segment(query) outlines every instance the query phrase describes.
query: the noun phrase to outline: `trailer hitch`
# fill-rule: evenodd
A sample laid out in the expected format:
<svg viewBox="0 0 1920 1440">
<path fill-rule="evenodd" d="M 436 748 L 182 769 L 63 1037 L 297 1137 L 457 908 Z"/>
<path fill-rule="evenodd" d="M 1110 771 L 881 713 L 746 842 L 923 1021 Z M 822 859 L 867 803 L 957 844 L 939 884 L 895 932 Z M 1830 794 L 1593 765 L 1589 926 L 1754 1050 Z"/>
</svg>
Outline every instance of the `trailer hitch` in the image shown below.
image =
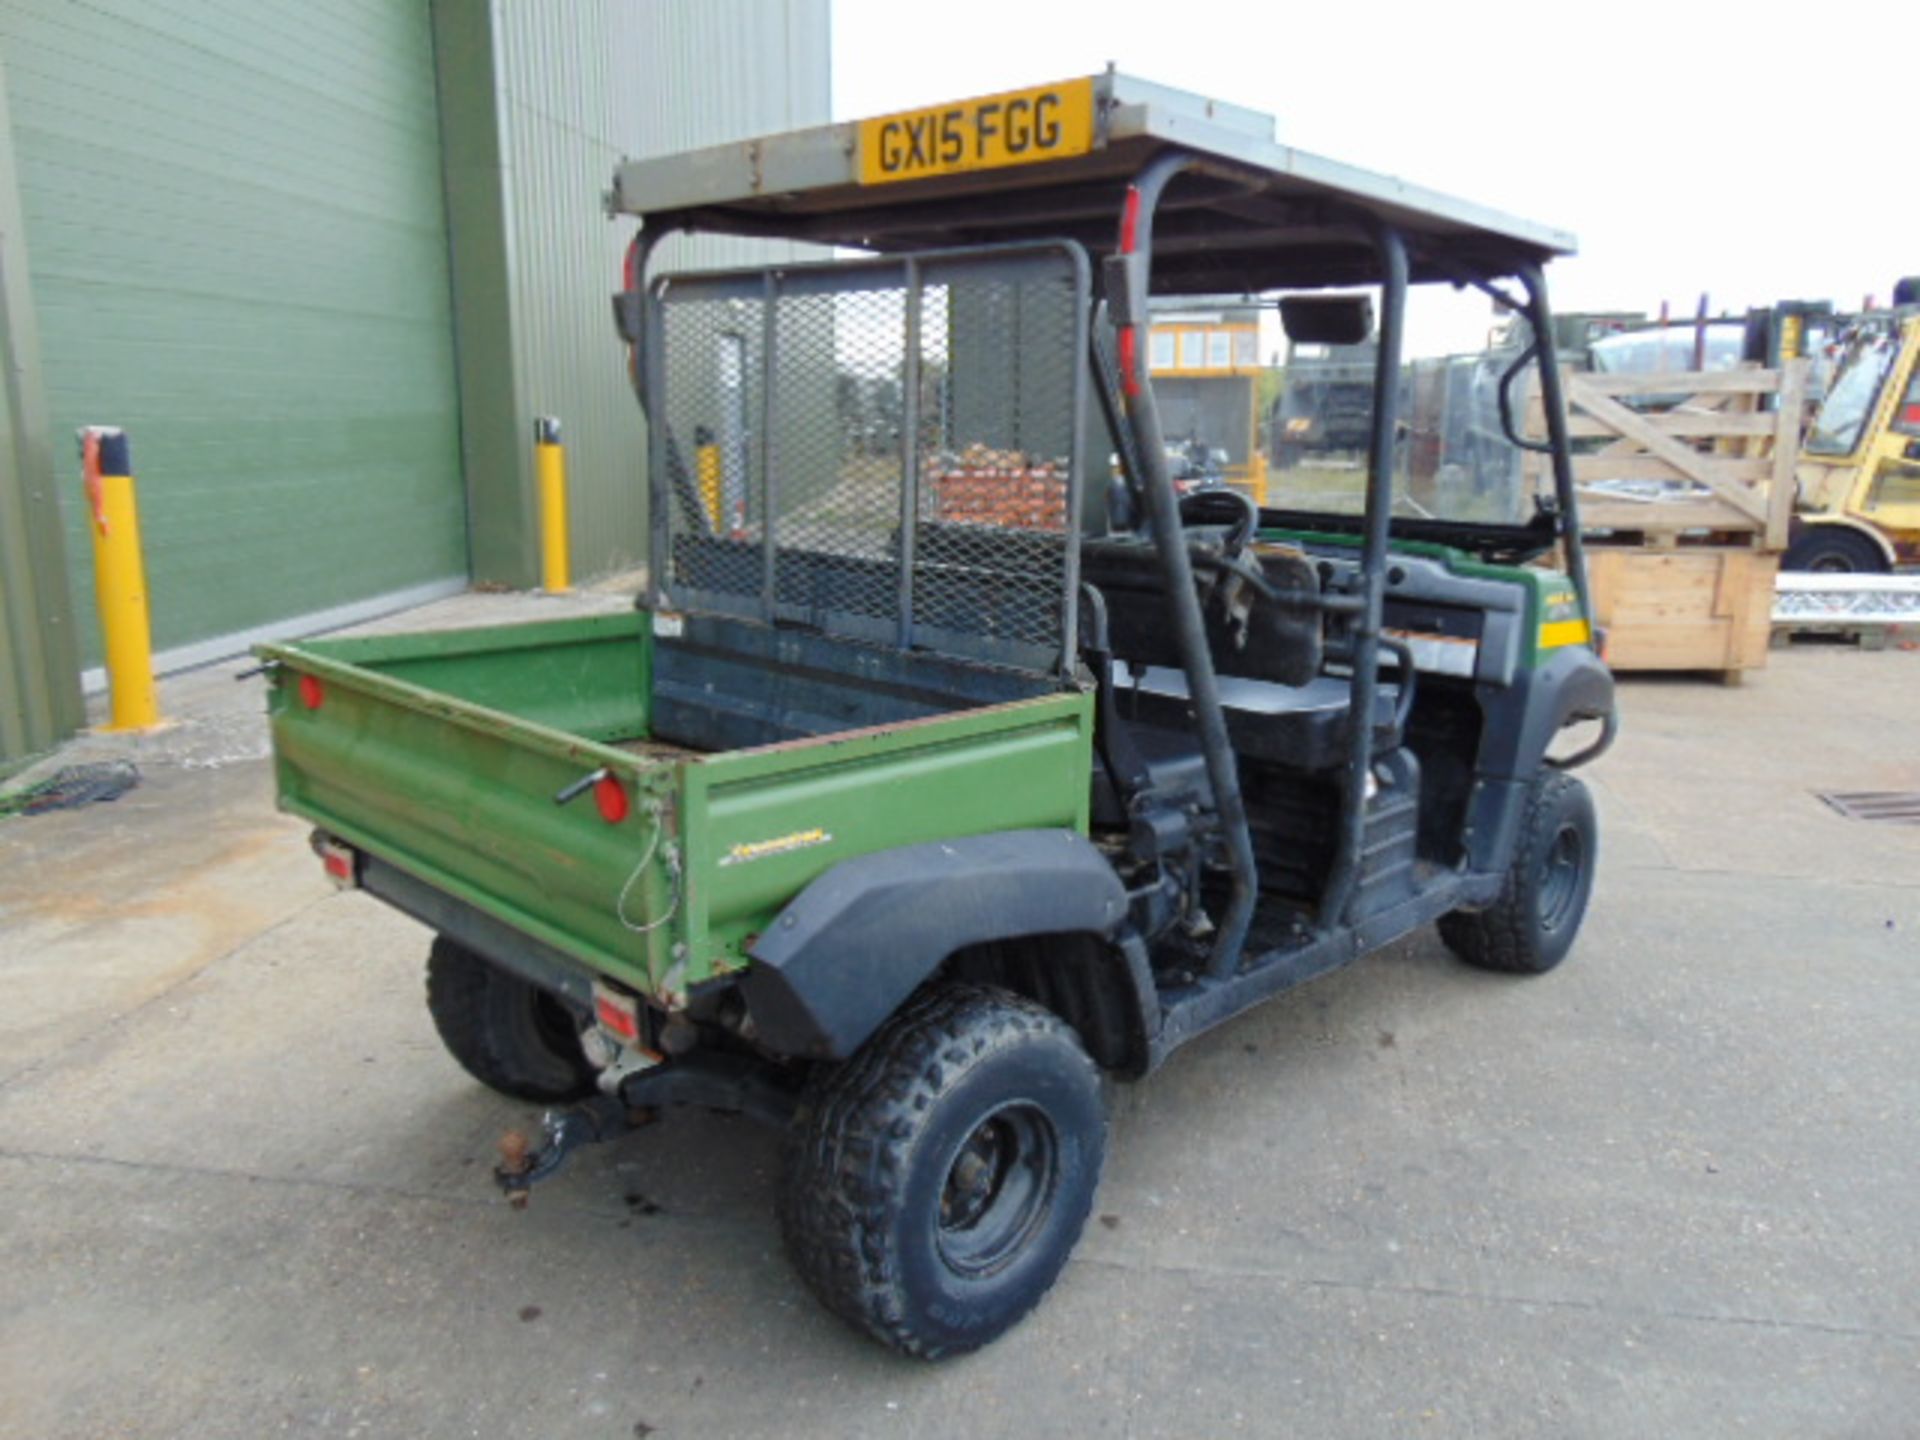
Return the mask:
<svg viewBox="0 0 1920 1440">
<path fill-rule="evenodd" d="M 637 1112 L 613 1096 L 595 1096 L 565 1111 L 548 1111 L 542 1118 L 542 1144 L 537 1151 L 530 1150 L 526 1136 L 519 1130 L 509 1130 L 499 1141 L 500 1162 L 493 1176 L 514 1209 L 525 1209 L 533 1185 L 557 1175 L 572 1152 L 584 1145 L 608 1140 L 650 1121 L 651 1112 Z"/>
<path fill-rule="evenodd" d="M 652 1122 L 659 1108 L 671 1105 L 693 1105 L 745 1116 L 773 1128 L 785 1128 L 797 1103 L 797 1091 L 787 1078 L 744 1056 L 697 1051 L 628 1075 L 619 1085 L 617 1093 L 597 1095 L 565 1110 L 548 1111 L 543 1117 L 540 1148 L 532 1149 L 526 1136 L 518 1130 L 508 1131 L 499 1142 L 500 1160 L 493 1177 L 514 1208 L 526 1208 L 532 1186 L 556 1175 L 572 1152 L 585 1145 L 612 1140 Z"/>
</svg>

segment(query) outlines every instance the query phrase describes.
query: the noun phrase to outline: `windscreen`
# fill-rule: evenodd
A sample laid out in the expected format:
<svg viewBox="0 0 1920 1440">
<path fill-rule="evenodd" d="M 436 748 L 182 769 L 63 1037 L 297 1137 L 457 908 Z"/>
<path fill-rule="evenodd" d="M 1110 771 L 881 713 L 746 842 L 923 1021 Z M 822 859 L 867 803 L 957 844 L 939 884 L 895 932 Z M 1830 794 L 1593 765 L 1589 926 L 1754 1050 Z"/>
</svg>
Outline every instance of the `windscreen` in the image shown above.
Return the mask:
<svg viewBox="0 0 1920 1440">
<path fill-rule="evenodd" d="M 1503 432 L 1498 401 L 1501 377 L 1526 349 L 1531 334 L 1523 321 L 1496 318 L 1485 296 L 1427 284 L 1409 292 L 1402 360 L 1395 375 L 1398 414 L 1393 447 L 1393 512 L 1396 517 L 1521 526 L 1536 514 L 1535 485 L 1522 464 L 1523 454 Z M 1287 343 L 1267 416 L 1265 501 L 1270 508 L 1350 515 L 1363 513 L 1378 380 L 1378 335 L 1355 344 Z M 1532 392 L 1531 365 L 1517 378 L 1512 395 L 1516 423 L 1525 424 Z M 1373 293 L 1372 312 L 1378 315 L 1382 300 Z"/>
<path fill-rule="evenodd" d="M 1844 341 L 1842 358 L 1803 448 L 1812 454 L 1848 455 L 1857 447 L 1880 394 L 1897 349 L 1897 335 L 1885 327 L 1873 326 L 1857 330 Z"/>
</svg>

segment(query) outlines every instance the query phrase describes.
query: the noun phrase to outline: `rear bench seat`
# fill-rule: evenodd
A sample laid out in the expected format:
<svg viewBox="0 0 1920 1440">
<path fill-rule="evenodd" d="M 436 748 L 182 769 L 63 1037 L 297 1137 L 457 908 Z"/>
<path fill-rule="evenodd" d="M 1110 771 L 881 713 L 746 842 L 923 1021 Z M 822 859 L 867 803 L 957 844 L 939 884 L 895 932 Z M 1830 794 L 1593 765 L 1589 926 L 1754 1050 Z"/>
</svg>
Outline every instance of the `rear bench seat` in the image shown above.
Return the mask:
<svg viewBox="0 0 1920 1440">
<path fill-rule="evenodd" d="M 1323 657 L 1320 613 L 1305 602 L 1318 591 L 1318 575 L 1310 559 L 1293 547 L 1260 545 L 1247 552 L 1281 597 L 1298 596 L 1301 603 L 1276 605 L 1264 600 L 1255 603 L 1244 644 L 1234 644 L 1214 606 L 1203 612 L 1232 747 L 1243 756 L 1309 770 L 1329 769 L 1344 762 L 1348 743 L 1349 681 L 1319 673 Z M 1100 590 L 1110 621 L 1115 711 L 1158 790 L 1185 789 L 1199 752 L 1185 674 L 1174 638 L 1158 558 L 1144 541 L 1092 541 L 1083 546 L 1082 577 Z M 1374 722 L 1379 742 L 1397 743 L 1391 720 L 1399 689 L 1383 682 L 1378 692 Z"/>
</svg>

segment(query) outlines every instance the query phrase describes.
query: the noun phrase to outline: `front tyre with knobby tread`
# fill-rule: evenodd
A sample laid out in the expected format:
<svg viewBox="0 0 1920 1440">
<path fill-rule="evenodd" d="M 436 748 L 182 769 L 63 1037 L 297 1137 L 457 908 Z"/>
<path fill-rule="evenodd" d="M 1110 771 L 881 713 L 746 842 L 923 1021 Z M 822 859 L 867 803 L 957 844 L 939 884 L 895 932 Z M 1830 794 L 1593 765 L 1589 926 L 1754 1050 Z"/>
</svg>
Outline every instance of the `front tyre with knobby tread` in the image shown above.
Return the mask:
<svg viewBox="0 0 1920 1440">
<path fill-rule="evenodd" d="M 431 948 L 427 969 L 428 1010 L 445 1048 L 468 1073 L 487 1086 L 510 1097 L 539 1102 L 571 1101 L 595 1091 L 595 1071 L 580 1048 L 577 1023 L 562 1002 L 445 936 L 437 936 Z"/>
<path fill-rule="evenodd" d="M 1540 974 L 1555 968 L 1571 949 L 1590 899 L 1597 857 L 1597 823 L 1590 793 L 1580 780 L 1561 771 L 1544 771 L 1530 789 L 1527 810 L 1499 897 L 1483 910 L 1456 910 L 1441 917 L 1437 925 L 1443 941 L 1458 957 L 1479 968 L 1515 974 Z"/>
<path fill-rule="evenodd" d="M 1006 1331 L 1034 1307 L 1058 1277 L 1092 1207 L 1105 1150 L 1106 1114 L 1099 1073 L 1070 1027 L 1046 1008 L 1002 990 L 974 985 L 943 985 L 916 996 L 847 1062 L 815 1083 L 794 1118 L 779 1209 L 782 1232 L 793 1264 L 818 1299 L 842 1318 L 905 1354 L 932 1359 L 977 1349 Z"/>
</svg>

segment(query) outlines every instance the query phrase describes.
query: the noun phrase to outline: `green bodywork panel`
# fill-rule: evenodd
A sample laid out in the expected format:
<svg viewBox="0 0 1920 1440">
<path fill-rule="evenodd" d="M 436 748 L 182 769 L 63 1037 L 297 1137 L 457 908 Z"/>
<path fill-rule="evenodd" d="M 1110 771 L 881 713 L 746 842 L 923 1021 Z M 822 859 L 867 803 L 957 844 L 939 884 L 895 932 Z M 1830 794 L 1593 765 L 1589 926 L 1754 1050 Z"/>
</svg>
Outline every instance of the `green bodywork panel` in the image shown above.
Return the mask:
<svg viewBox="0 0 1920 1440">
<path fill-rule="evenodd" d="M 746 963 L 746 947 L 802 888 L 841 860 L 901 846 L 1000 830 L 1088 826 L 1094 697 L 1076 691 L 748 750 L 647 756 L 618 746 L 647 739 L 651 636 L 645 613 L 485 629 L 266 646 L 257 653 L 275 663 L 269 703 L 280 804 L 328 832 L 610 976 L 672 1004 L 694 985 Z M 610 824 L 592 794 L 556 806 L 555 793 L 601 767 L 623 786 L 629 813 Z M 319 683 L 317 708 L 303 694 L 303 676 Z"/>
</svg>

